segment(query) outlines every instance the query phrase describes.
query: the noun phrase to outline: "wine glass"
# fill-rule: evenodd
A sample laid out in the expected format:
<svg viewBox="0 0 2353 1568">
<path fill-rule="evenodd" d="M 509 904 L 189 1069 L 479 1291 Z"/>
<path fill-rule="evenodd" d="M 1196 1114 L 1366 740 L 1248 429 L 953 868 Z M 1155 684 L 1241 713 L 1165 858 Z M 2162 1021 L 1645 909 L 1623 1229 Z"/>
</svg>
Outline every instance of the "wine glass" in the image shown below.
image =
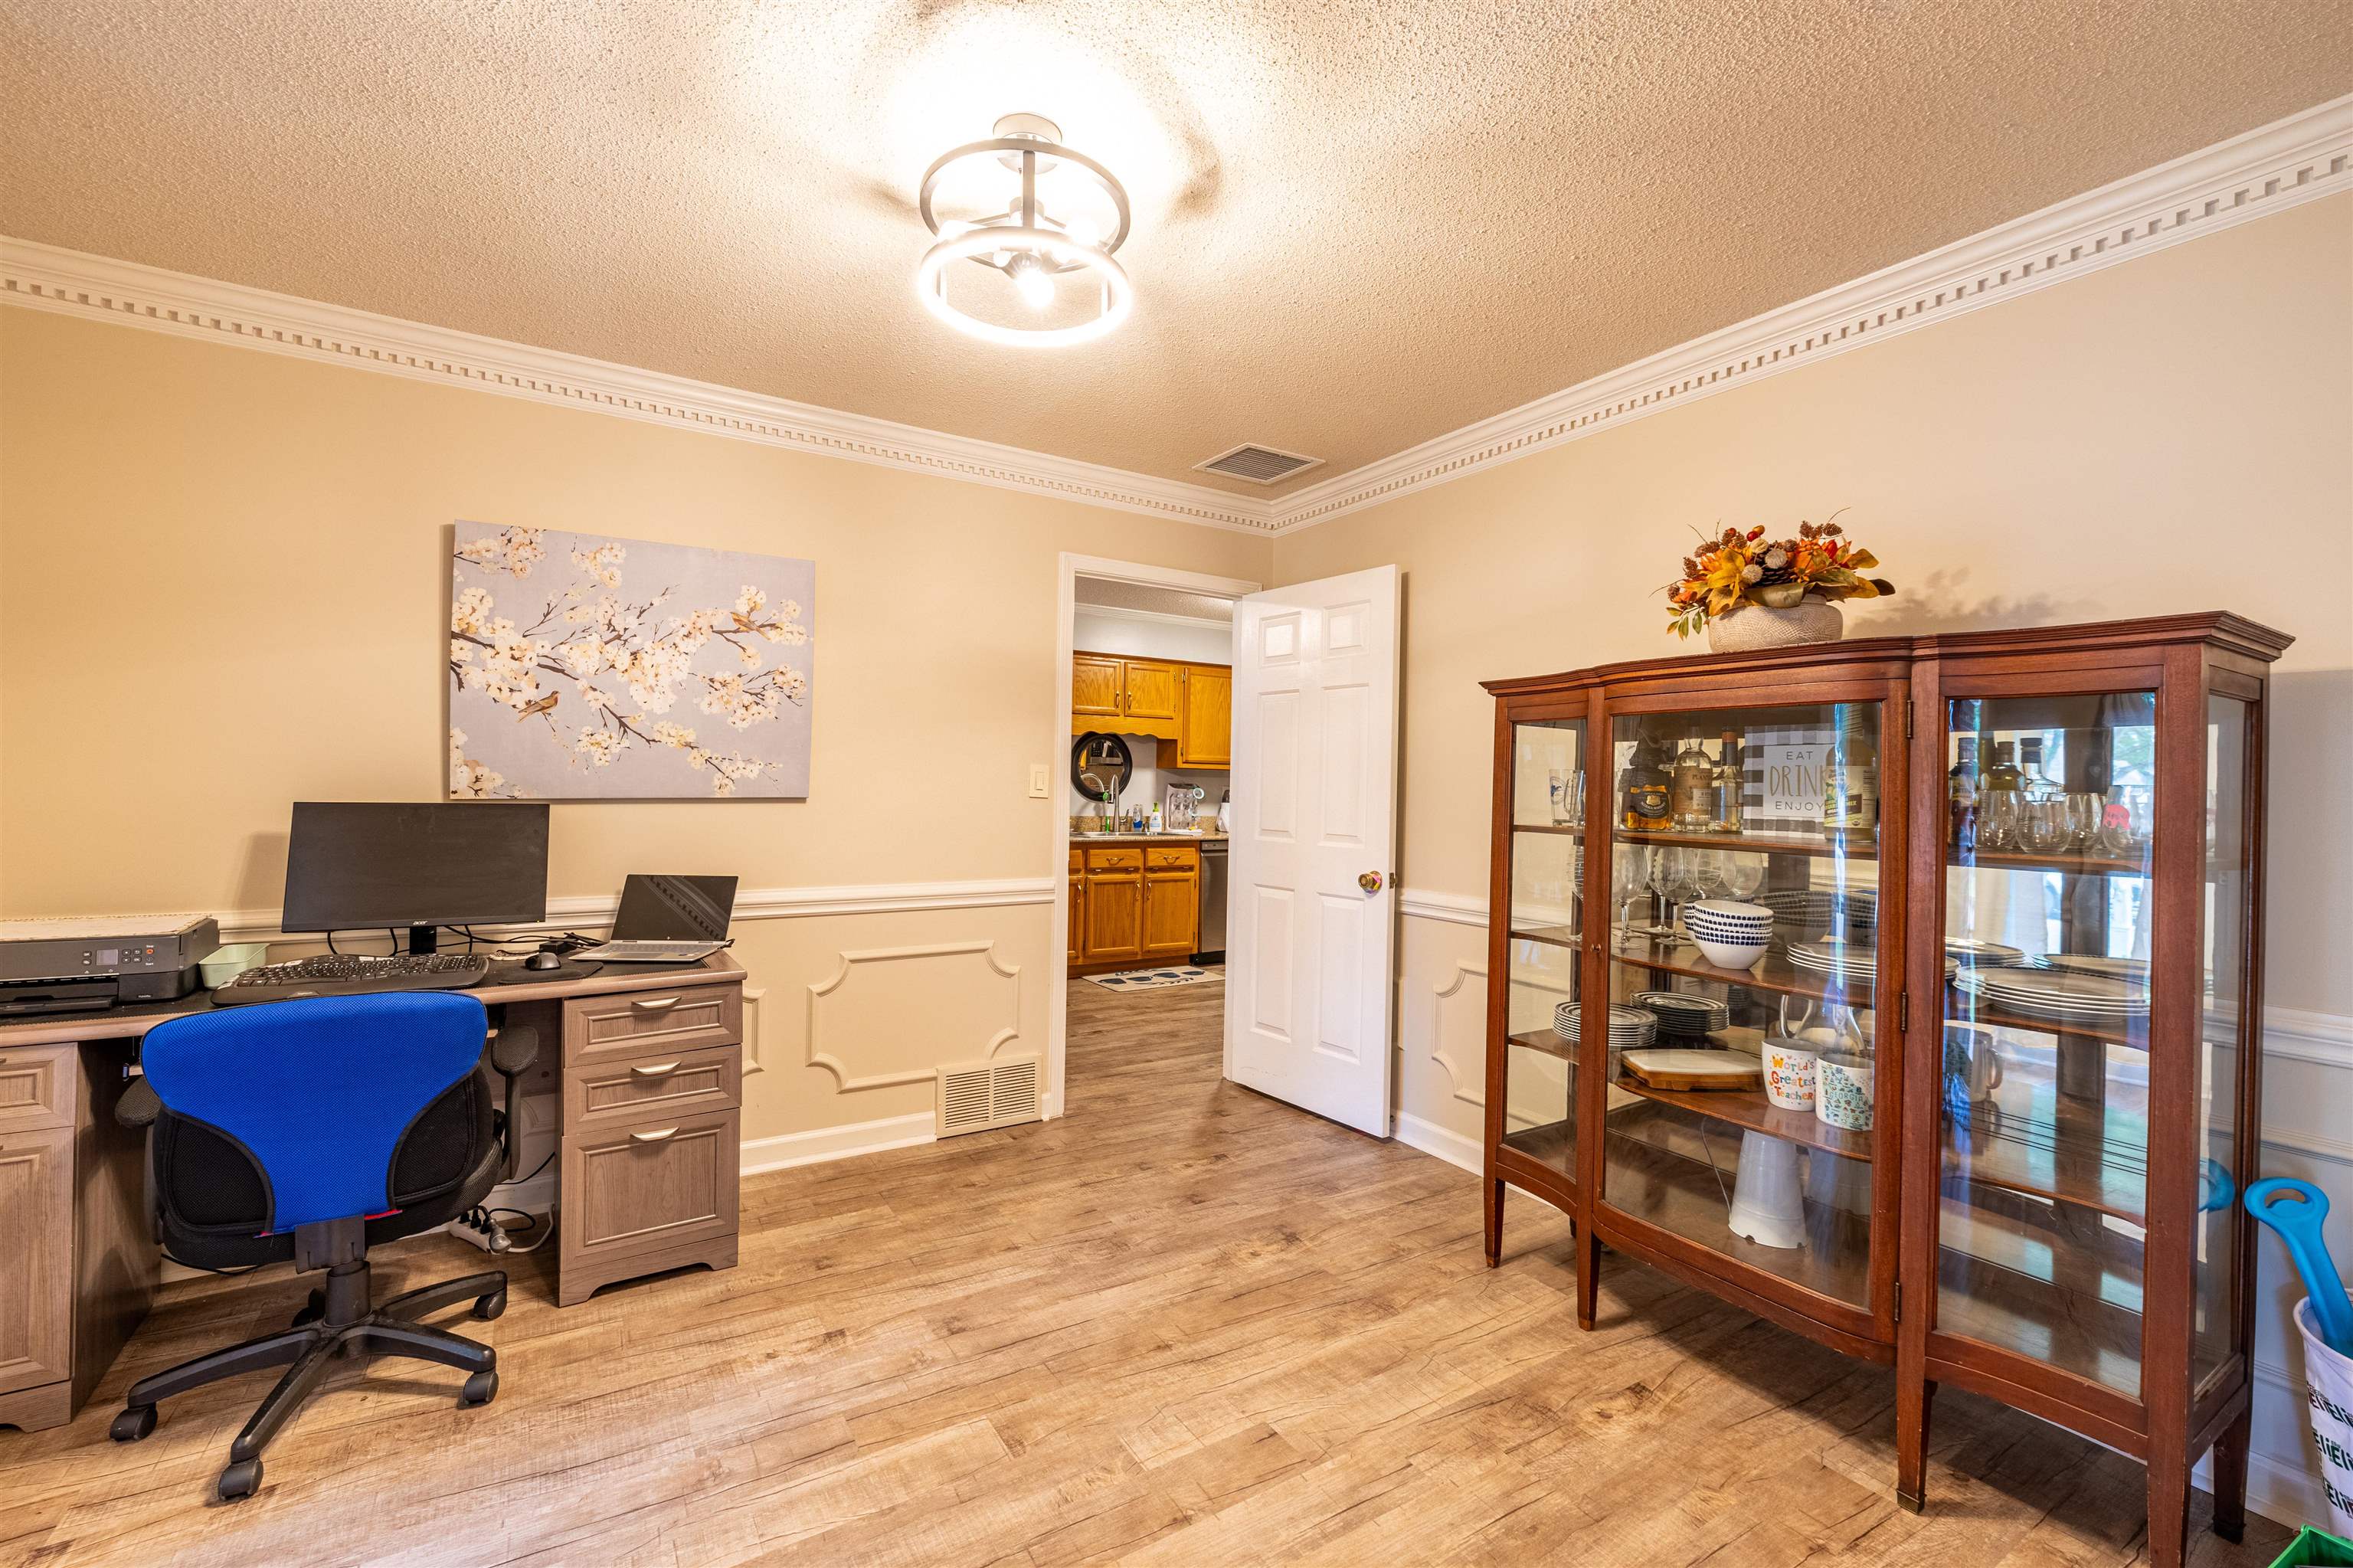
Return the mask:
<svg viewBox="0 0 2353 1568">
<path fill-rule="evenodd" d="M 1707 898 L 1724 897 L 1729 891 L 1727 874 L 1729 856 L 1726 852 L 1712 849 L 1704 849 L 1696 852 L 1694 875 L 1701 895 Z"/>
<path fill-rule="evenodd" d="M 1762 885 L 1767 867 L 1767 857 L 1762 854 L 1727 853 L 1725 875 L 1726 892 L 1732 896 L 1745 901 L 1754 895 Z"/>
<path fill-rule="evenodd" d="M 2067 808 L 2063 800 L 2053 799 L 2027 801 L 2019 826 L 2020 840 L 2027 850 L 2038 853 L 2049 853 L 2062 849 L 2069 841 L 2070 830 Z"/>
<path fill-rule="evenodd" d="M 1999 852 L 2014 850 L 2020 846 L 2023 802 L 2022 791 L 2008 789 L 1990 789 L 1980 793 L 1978 806 L 1977 843 L 1979 850 Z"/>
</svg>

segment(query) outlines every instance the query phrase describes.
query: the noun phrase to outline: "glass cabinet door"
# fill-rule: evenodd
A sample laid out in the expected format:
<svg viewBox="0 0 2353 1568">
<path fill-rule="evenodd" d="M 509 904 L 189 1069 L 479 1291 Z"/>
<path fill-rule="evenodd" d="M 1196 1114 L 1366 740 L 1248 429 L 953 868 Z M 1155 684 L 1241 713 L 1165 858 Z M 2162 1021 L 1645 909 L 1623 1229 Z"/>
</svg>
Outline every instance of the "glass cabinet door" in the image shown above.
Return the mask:
<svg viewBox="0 0 2353 1568">
<path fill-rule="evenodd" d="M 2199 1044 L 2198 1150 L 2200 1173 L 2195 1248 L 2191 1361 L 2193 1399 L 2230 1374 L 2244 1374 L 2235 1364 L 2242 1340 L 2238 1319 L 2241 1226 L 2247 1223 L 2237 1199 L 2242 1169 L 2238 1133 L 2241 1042 L 2257 1026 L 2247 1005 L 2248 927 L 2253 913 L 2250 889 L 2255 868 L 2250 810 L 2250 769 L 2254 744 L 2253 704 L 2219 693 L 2207 698 L 2203 947 L 2207 985 Z"/>
<path fill-rule="evenodd" d="M 1941 1160 L 1936 1328 L 2040 1361 L 2137 1398 L 2140 1394 L 2144 1255 L 2149 1139 L 2148 1073 L 2152 836 L 2157 799 L 2154 692 L 1964 698 L 1947 704 L 1944 919 L 1947 971 L 1938 1100 Z M 2226 1144 L 2232 1090 L 2216 1086 Z"/>
<path fill-rule="evenodd" d="M 1629 715 L 1612 718 L 1608 805 L 1611 828 L 1610 907 L 1590 916 L 1609 921 L 1608 1020 L 1587 1022 L 1588 1049 L 1608 1043 L 1602 1199 L 1609 1206 L 1757 1270 L 1858 1309 L 1869 1309 L 1877 1107 L 1894 1103 L 1895 1047 L 1886 1053 L 1888 1084 L 1879 1083 L 1881 984 L 1901 980 L 1900 932 L 1880 928 L 1882 704 L 1874 702 Z"/>
<path fill-rule="evenodd" d="M 1512 820 L 1505 1018 L 1503 1144 L 1569 1181 L 1575 1175 L 1575 1097 L 1573 1026 L 1565 1034 L 1563 1009 L 1577 998 L 1584 864 L 1584 722 L 1578 719 L 1518 723 L 1513 729 Z"/>
</svg>

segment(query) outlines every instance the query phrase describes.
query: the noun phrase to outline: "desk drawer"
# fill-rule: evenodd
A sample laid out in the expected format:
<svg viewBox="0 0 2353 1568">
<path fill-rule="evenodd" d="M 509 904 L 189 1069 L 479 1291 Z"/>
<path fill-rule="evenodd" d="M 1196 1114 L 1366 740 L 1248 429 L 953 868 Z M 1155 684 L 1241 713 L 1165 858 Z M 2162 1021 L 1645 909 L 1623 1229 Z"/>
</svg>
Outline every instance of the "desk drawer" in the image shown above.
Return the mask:
<svg viewBox="0 0 2353 1568">
<path fill-rule="evenodd" d="M 696 1117 L 659 1118 L 633 1127 L 566 1132 L 563 1154 L 563 1263 L 670 1248 L 734 1233 L 737 1228 L 740 1167 L 738 1112 L 731 1109 Z"/>
<path fill-rule="evenodd" d="M 740 985 L 689 985 L 566 1001 L 564 1007 L 564 1060 L 567 1065 L 623 1058 L 655 1057 L 704 1047 L 740 1044 L 742 1004 Z"/>
<path fill-rule="evenodd" d="M 735 1044 L 628 1059 L 598 1060 L 565 1075 L 564 1117 L 567 1135 L 621 1123 L 637 1126 L 659 1125 L 674 1118 L 740 1107 L 742 1052 Z"/>
<path fill-rule="evenodd" d="M 78 1045 L 63 1045 L 0 1049 L 0 1133 L 73 1125 L 79 1076 Z"/>
</svg>

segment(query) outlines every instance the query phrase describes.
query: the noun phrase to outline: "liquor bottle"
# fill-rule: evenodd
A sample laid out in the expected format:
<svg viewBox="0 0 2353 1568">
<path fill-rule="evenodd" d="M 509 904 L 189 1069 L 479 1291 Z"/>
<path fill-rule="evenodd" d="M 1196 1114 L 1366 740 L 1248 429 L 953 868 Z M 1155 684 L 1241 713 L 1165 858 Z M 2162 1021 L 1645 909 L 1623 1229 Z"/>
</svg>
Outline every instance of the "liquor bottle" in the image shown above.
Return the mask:
<svg viewBox="0 0 2353 1568">
<path fill-rule="evenodd" d="M 1665 763 L 1663 746 L 1649 736 L 1638 741 L 1630 761 L 1620 776 L 1621 827 L 1637 832 L 1664 832 L 1670 827 L 1671 780 Z"/>
<path fill-rule="evenodd" d="M 1976 736 L 1960 736 L 1957 742 L 1958 760 L 1949 771 L 1947 784 L 1950 843 L 1966 853 L 1976 848 L 1978 781 Z"/>
<path fill-rule="evenodd" d="M 1867 734 L 1843 731 L 1824 759 L 1824 800 L 1820 828 L 1825 836 L 1870 835 L 1876 832 L 1879 791 L 1875 751 Z"/>
<path fill-rule="evenodd" d="M 1722 734 L 1720 758 L 1714 775 L 1712 789 L 1712 832 L 1737 834 L 1742 831 L 1745 779 L 1740 758 L 1740 745 L 1736 732 L 1726 731 Z"/>
<path fill-rule="evenodd" d="M 1989 791 L 2001 789 L 2023 791 L 2025 779 L 2015 761 L 2016 747 L 2010 741 L 1998 741 L 1994 743 L 1992 765 L 1985 769 L 1982 777 L 1981 790 Z"/>
<path fill-rule="evenodd" d="M 2028 736 L 2020 742 L 2021 787 L 2028 800 L 2037 802 L 2059 799 L 2063 792 L 2061 786 L 2044 773 L 2042 763 L 2042 736 Z"/>
<path fill-rule="evenodd" d="M 1672 828 L 1678 832 L 1703 832 L 1710 831 L 1714 822 L 1713 798 L 1715 768 L 1698 738 L 1692 737 L 1675 760 L 1672 773 L 1671 796 Z"/>
</svg>

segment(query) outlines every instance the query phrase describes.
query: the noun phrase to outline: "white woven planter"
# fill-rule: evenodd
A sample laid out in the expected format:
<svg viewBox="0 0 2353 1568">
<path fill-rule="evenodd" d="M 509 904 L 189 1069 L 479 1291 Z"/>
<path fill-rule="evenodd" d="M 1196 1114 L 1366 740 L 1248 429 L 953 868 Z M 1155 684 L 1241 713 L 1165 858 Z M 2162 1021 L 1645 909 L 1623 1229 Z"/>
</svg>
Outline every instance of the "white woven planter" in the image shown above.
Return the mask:
<svg viewBox="0 0 2353 1568">
<path fill-rule="evenodd" d="M 1710 646 L 1716 652 L 1741 652 L 1839 641 L 1843 631 L 1843 615 L 1837 603 L 1809 596 L 1791 608 L 1780 609 L 1750 604 L 1707 620 Z"/>
</svg>

